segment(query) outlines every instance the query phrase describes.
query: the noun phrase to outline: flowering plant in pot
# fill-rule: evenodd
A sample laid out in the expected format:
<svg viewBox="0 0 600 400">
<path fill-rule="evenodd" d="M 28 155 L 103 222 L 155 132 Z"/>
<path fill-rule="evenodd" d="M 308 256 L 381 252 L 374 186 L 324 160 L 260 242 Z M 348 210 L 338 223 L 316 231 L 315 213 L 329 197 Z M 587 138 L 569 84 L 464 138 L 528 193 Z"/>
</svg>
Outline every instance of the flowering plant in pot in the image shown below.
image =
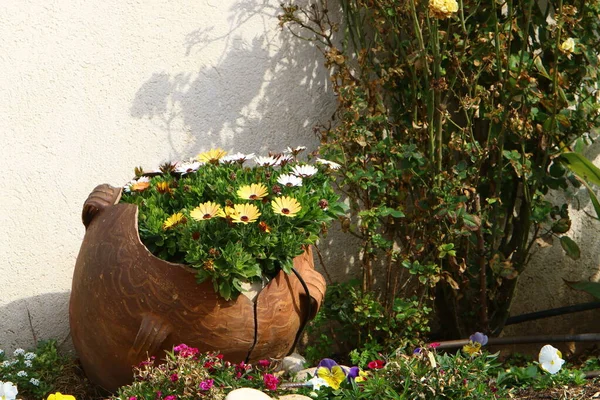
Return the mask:
<svg viewBox="0 0 600 400">
<path fill-rule="evenodd" d="M 295 148 L 283 153 L 261 157 L 239 154 L 229 156 L 221 149 L 207 151 L 189 162 L 165 163 L 155 172 L 136 168 L 136 177 L 122 188 L 104 184 L 95 188 L 84 204 L 82 217 L 86 232 L 75 266 L 70 304 L 70 323 L 73 342 L 89 378 L 110 391 L 132 381 L 131 367 L 149 356 L 158 356 L 180 343 L 187 343 L 204 351 L 219 351 L 231 362 L 252 362 L 266 358 L 282 358 L 294 348 L 306 323 L 316 314 L 325 292 L 325 280 L 314 268 L 311 246 L 335 218 L 344 212 L 344 207 L 330 185 L 329 171 L 339 166 L 326 160 L 300 161 L 299 154 L 305 149 Z"/>
<path fill-rule="evenodd" d="M 304 249 L 315 242 L 321 233 L 326 232 L 331 221 L 343 214 L 344 208 L 330 184 L 329 170 L 338 168 L 338 164 L 317 158 L 314 165 L 299 161 L 298 155 L 305 148 L 299 147 L 279 154 L 262 157 L 244 154 L 227 155 L 225 151 L 216 149 L 199 154 L 194 161 L 162 164 L 159 171 L 148 172 L 136 167 L 136 178 L 126 185 L 120 201 L 137 205 L 139 212 L 139 232 L 142 241 L 153 254 L 165 260 L 189 265 L 195 269 L 198 282 L 212 280 L 215 290 L 227 301 L 242 292 L 244 283 L 271 279 L 281 269 L 287 273 L 291 272 L 294 258 L 303 253 Z"/>
</svg>

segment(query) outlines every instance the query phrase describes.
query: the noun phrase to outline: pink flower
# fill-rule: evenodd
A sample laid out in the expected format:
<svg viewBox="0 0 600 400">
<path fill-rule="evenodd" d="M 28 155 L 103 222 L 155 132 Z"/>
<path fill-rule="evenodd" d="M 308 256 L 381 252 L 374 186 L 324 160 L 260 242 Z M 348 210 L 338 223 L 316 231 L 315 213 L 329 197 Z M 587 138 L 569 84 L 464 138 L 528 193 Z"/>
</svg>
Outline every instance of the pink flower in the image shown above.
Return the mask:
<svg viewBox="0 0 600 400">
<path fill-rule="evenodd" d="M 258 361 L 258 365 L 261 367 L 268 367 L 270 365 L 270 361 L 265 359 Z"/>
<path fill-rule="evenodd" d="M 171 375 L 170 378 L 171 381 L 174 382 L 178 380 L 178 375 L 175 373 Z"/>
<path fill-rule="evenodd" d="M 213 387 L 214 381 L 213 379 L 208 379 L 206 380 L 201 382 L 199 386 L 201 390 L 207 391 L 211 389 Z"/>
<path fill-rule="evenodd" d="M 434 349 L 440 346 L 440 343 L 438 342 L 433 342 L 428 345 L 428 347 Z"/>
<path fill-rule="evenodd" d="M 273 391 L 277 389 L 277 384 L 279 383 L 279 379 L 272 374 L 263 374 L 263 379 L 265 386 L 268 390 L 273 390 Z"/>
<path fill-rule="evenodd" d="M 173 349 L 175 353 L 180 353 L 178 354 L 182 357 L 192 357 L 196 355 L 199 351 L 197 348 L 190 347 L 185 344 L 181 344 L 179 345 L 174 347 Z"/>
<path fill-rule="evenodd" d="M 177 396 L 175 395 L 171 395 L 164 397 L 164 399 L 162 400 L 177 400 Z"/>
<path fill-rule="evenodd" d="M 385 363 L 384 361 L 380 360 L 375 360 L 368 363 L 368 368 L 373 369 L 380 369 L 384 367 Z"/>
<path fill-rule="evenodd" d="M 132 396 L 127 400 L 137 400 L 137 397 L 136 396 Z"/>
</svg>

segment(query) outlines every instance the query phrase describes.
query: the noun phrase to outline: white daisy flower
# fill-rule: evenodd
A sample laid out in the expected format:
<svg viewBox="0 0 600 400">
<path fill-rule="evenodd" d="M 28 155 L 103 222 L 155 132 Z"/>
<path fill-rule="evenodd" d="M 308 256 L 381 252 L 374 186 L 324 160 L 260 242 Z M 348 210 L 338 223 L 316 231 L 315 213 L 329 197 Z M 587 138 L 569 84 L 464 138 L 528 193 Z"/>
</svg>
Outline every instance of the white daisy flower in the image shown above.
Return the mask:
<svg viewBox="0 0 600 400">
<path fill-rule="evenodd" d="M 30 360 L 25 360 L 24 363 L 26 367 L 32 367 L 32 361 Z"/>
<path fill-rule="evenodd" d="M 318 172 L 317 168 L 311 165 L 296 165 L 298 166 L 294 166 L 292 170 L 292 174 L 302 177 L 309 177 L 314 175 Z"/>
<path fill-rule="evenodd" d="M 306 146 L 297 146 L 297 147 L 293 149 L 290 147 L 286 147 L 288 148 L 284 151 L 287 153 L 293 154 L 296 155 L 305 150 L 306 150 Z"/>
<path fill-rule="evenodd" d="M 226 155 L 219 160 L 220 163 L 230 163 L 237 162 L 242 163 L 249 159 L 251 159 L 255 157 L 255 153 L 245 154 L 239 152 L 236 154 Z"/>
<path fill-rule="evenodd" d="M 26 372 L 22 370 L 18 372 L 17 373 L 16 375 L 20 377 L 26 377 L 28 376 L 27 372 Z"/>
<path fill-rule="evenodd" d="M 320 164 L 326 165 L 332 169 L 336 170 L 340 168 L 341 166 L 341 165 L 335 162 L 319 158 L 318 159 L 317 157 L 316 162 Z"/>
<path fill-rule="evenodd" d="M 24 356 L 25 359 L 27 360 L 31 360 L 37 357 L 35 353 L 31 352 L 27 352 Z"/>
<path fill-rule="evenodd" d="M 283 174 L 278 177 L 277 182 L 282 185 L 285 186 L 289 187 L 296 186 L 302 186 L 302 178 L 291 174 Z"/>
<path fill-rule="evenodd" d="M 278 159 L 274 157 L 270 156 L 260 156 L 258 157 L 254 157 L 254 160 L 258 165 L 263 166 L 273 166 L 277 165 L 278 161 Z"/>
<path fill-rule="evenodd" d="M 176 164 L 175 171 L 176 173 L 183 174 L 194 172 L 198 170 L 202 164 L 203 163 L 201 163 L 197 161 L 192 161 L 188 162 L 179 162 Z"/>
<path fill-rule="evenodd" d="M 39 386 L 40 382 L 39 380 L 35 378 L 31 378 L 29 382 L 33 385 L 35 386 Z"/>
<path fill-rule="evenodd" d="M 281 165 L 285 164 L 294 160 L 294 158 L 292 155 L 286 154 L 282 154 L 277 157 L 277 165 Z"/>
<path fill-rule="evenodd" d="M 16 356 L 24 354 L 25 352 L 22 348 L 18 348 L 14 351 L 13 355 Z"/>
</svg>

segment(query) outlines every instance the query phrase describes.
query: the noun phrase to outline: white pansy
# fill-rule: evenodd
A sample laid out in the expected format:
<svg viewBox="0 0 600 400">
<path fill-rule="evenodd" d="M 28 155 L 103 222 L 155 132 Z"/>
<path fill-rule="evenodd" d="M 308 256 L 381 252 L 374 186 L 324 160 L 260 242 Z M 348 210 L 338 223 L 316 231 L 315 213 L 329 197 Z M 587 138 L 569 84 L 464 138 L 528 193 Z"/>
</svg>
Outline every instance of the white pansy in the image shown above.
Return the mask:
<svg viewBox="0 0 600 400">
<path fill-rule="evenodd" d="M 14 351 L 13 355 L 16 356 L 21 355 L 25 353 L 25 349 L 24 351 L 22 348 L 18 348 Z"/>
<path fill-rule="evenodd" d="M 36 354 L 32 352 L 29 352 L 25 354 L 24 357 L 27 360 L 34 360 L 32 359 L 36 358 Z"/>
<path fill-rule="evenodd" d="M 35 378 L 31 378 L 29 382 L 33 385 L 35 386 L 39 386 L 40 382 L 39 380 Z"/>
<path fill-rule="evenodd" d="M 341 165 L 335 162 L 319 158 L 317 158 L 316 161 L 317 163 L 329 166 L 332 169 L 336 170 L 340 168 L 341 166 Z"/>
<path fill-rule="evenodd" d="M 28 375 L 26 371 L 22 370 L 17 372 L 17 376 L 22 377 L 27 377 Z"/>
<path fill-rule="evenodd" d="M 175 167 L 175 172 L 180 174 L 184 174 L 194 172 L 198 170 L 202 164 L 203 163 L 201 163 L 197 161 L 193 161 L 189 162 L 178 162 Z"/>
<path fill-rule="evenodd" d="M 291 174 L 283 174 L 278 177 L 277 182 L 282 185 L 285 186 L 289 187 L 296 186 L 302 186 L 302 178 Z"/>
<path fill-rule="evenodd" d="M 16 386 L 11 382 L 4 382 L 0 381 L 0 399 L 5 400 L 15 400 L 18 393 L 18 390 Z"/>
<path fill-rule="evenodd" d="M 261 156 L 257 157 L 254 157 L 254 161 L 255 161 L 257 165 L 264 166 L 272 166 L 277 165 L 278 161 L 278 159 L 274 157 L 270 156 Z"/>
<path fill-rule="evenodd" d="M 542 369 L 552 374 L 557 373 L 565 362 L 562 358 L 562 355 L 559 350 L 550 345 L 544 345 L 540 351 L 539 355 L 538 360 Z"/>
<path fill-rule="evenodd" d="M 309 177 L 314 175 L 318 172 L 317 168 L 311 165 L 296 165 L 298 166 L 294 166 L 292 170 L 292 174 L 302 177 Z"/>
</svg>

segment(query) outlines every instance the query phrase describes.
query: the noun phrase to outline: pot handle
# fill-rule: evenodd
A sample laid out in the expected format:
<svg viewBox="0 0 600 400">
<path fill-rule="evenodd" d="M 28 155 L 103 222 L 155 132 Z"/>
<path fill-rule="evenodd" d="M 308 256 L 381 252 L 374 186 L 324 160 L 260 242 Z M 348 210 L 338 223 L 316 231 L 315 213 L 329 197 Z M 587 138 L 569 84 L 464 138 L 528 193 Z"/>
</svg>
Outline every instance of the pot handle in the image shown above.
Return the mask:
<svg viewBox="0 0 600 400">
<path fill-rule="evenodd" d="M 122 192 L 122 188 L 116 188 L 108 184 L 102 184 L 95 187 L 84 203 L 82 213 L 82 221 L 85 227 L 87 228 L 95 216 L 107 207 L 117 204 L 121 197 Z"/>
</svg>

